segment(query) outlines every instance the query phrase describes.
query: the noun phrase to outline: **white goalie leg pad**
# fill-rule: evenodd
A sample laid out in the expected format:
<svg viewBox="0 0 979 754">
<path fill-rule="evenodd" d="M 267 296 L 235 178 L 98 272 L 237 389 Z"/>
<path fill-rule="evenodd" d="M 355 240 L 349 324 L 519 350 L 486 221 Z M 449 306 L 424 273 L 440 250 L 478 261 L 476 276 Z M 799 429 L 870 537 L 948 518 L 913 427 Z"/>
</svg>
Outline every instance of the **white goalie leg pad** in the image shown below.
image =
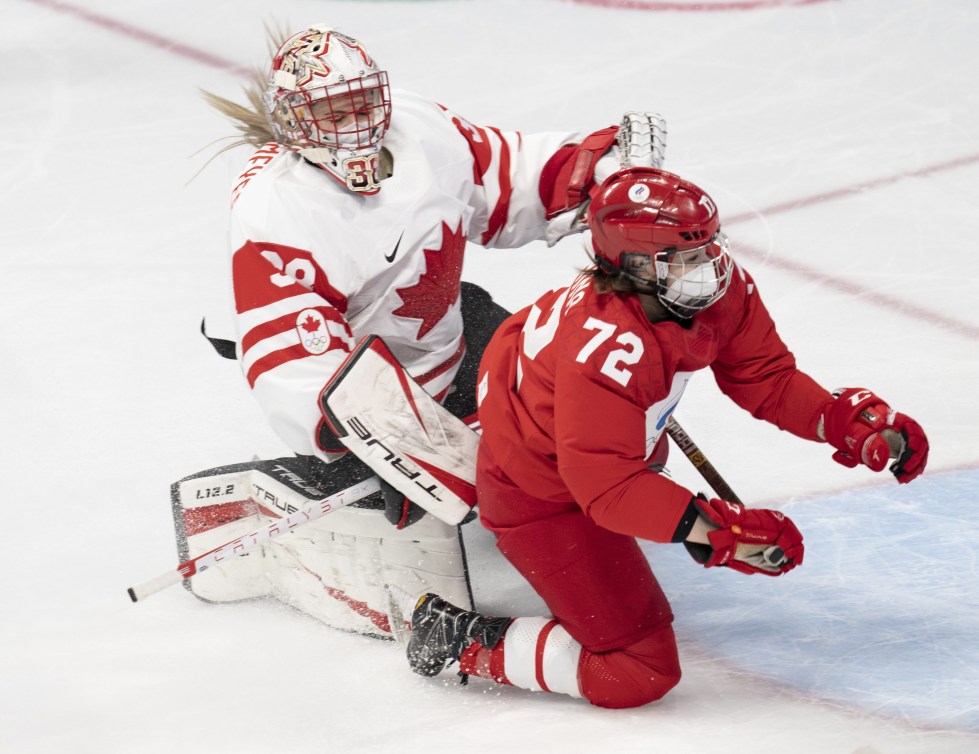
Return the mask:
<svg viewBox="0 0 979 754">
<path fill-rule="evenodd" d="M 467 610 L 472 606 L 464 551 L 458 528 L 428 516 L 400 532 L 386 520 L 381 510 L 345 506 L 299 527 L 246 554 L 200 572 L 186 582 L 195 595 L 210 602 L 228 602 L 271 596 L 335 628 L 382 638 L 396 638 L 403 622 L 400 611 L 393 625 L 391 616 L 392 594 L 412 604 L 425 592 L 438 592 Z M 187 560 L 254 531 L 327 495 L 295 470 L 293 458 L 217 468 L 179 481 L 171 488 L 180 560 Z"/>
<path fill-rule="evenodd" d="M 238 470 L 184 479 L 172 486 L 172 504 L 177 532 L 178 550 L 181 561 L 189 560 L 257 529 L 270 519 L 260 514 L 260 506 L 252 496 L 252 469 L 238 466 Z M 263 550 L 259 548 L 243 556 L 235 558 L 226 564 L 209 568 L 188 580 L 189 589 L 200 598 L 212 602 L 231 602 L 265 596 L 271 591 L 266 577 Z"/>
<path fill-rule="evenodd" d="M 372 335 L 361 342 L 322 393 L 321 405 L 332 430 L 348 448 L 380 477 L 422 508 L 449 524 L 459 524 L 475 504 L 475 465 L 479 436 L 424 391 L 404 370 L 381 339 Z"/>
<path fill-rule="evenodd" d="M 392 591 L 414 601 L 429 590 L 451 596 L 460 605 L 471 606 L 464 553 L 457 528 L 428 516 L 404 531 L 395 529 L 378 510 L 345 508 L 315 521 L 267 545 L 266 563 L 273 596 L 333 627 L 381 638 L 396 638 L 403 627 L 395 624 L 402 616 L 390 614 Z"/>
<path fill-rule="evenodd" d="M 565 694 L 574 697 L 582 697 L 578 681 L 578 665 L 583 647 L 555 620 L 540 617 L 514 619 L 504 636 L 504 673 L 508 681 L 515 686 L 536 691 L 546 691 Z"/>
</svg>

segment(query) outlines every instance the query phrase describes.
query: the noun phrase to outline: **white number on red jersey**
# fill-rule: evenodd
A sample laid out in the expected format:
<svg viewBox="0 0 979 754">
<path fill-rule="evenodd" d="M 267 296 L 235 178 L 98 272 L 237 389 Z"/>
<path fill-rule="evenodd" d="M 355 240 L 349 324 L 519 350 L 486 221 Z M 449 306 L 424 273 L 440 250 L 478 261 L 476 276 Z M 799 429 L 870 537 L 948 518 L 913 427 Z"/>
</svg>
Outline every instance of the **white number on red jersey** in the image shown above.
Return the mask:
<svg viewBox="0 0 979 754">
<path fill-rule="evenodd" d="M 279 271 L 270 275 L 270 281 L 276 286 L 282 288 L 297 282 L 312 291 L 315 281 L 316 268 L 310 259 L 294 258 L 286 265 L 278 251 L 268 250 L 263 250 L 260 255 L 271 263 Z"/>
<path fill-rule="evenodd" d="M 522 350 L 525 356 L 532 361 L 554 339 L 565 303 L 574 286 L 564 291 L 553 303 L 542 325 L 540 320 L 545 313 L 535 304 L 531 309 L 523 328 Z M 623 331 L 615 338 L 615 342 L 624 346 L 614 350 L 607 356 L 600 369 L 601 373 L 614 380 L 624 387 L 629 383 L 633 373 L 626 367 L 638 363 L 644 354 L 644 347 L 640 337 L 629 331 Z M 587 330 L 593 330 L 597 333 L 585 344 L 576 357 L 577 363 L 585 363 L 603 343 L 616 335 L 617 325 L 591 317 L 582 326 Z"/>
<path fill-rule="evenodd" d="M 608 356 L 601 367 L 600 371 L 623 386 L 627 385 L 632 376 L 632 372 L 622 367 L 637 363 L 641 358 L 644 352 L 644 347 L 640 338 L 630 331 L 625 331 L 616 338 L 616 342 L 622 344 L 624 348 L 613 350 Z M 603 343 L 615 334 L 616 325 L 591 317 L 583 324 L 585 329 L 597 331 L 596 335 L 588 341 L 578 354 L 576 361 L 583 364 Z"/>
<path fill-rule="evenodd" d="M 543 312 L 534 304 L 523 327 L 523 351 L 527 358 L 532 360 L 553 340 L 560 322 L 561 312 L 568 295 L 568 290 L 565 290 L 554 303 L 543 325 L 537 326 Z"/>
</svg>

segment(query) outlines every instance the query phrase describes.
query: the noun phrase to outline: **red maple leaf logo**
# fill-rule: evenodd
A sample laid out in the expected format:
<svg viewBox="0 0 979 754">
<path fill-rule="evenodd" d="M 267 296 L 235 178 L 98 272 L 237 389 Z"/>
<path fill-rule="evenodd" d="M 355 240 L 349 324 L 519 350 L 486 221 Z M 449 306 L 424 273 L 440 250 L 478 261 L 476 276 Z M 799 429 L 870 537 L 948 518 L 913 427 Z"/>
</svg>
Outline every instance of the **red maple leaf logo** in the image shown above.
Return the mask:
<svg viewBox="0 0 979 754">
<path fill-rule="evenodd" d="M 307 332 L 312 333 L 319 329 L 321 325 L 320 321 L 319 321 L 310 315 L 307 315 L 306 319 L 301 323 L 302 328 Z"/>
<path fill-rule="evenodd" d="M 462 232 L 461 220 L 458 227 L 454 232 L 446 223 L 442 223 L 443 238 L 440 249 L 424 249 L 426 269 L 414 286 L 395 290 L 404 304 L 392 313 L 401 317 L 421 320 L 416 339 L 420 340 L 440 321 L 459 297 L 463 255 L 466 240 Z"/>
</svg>

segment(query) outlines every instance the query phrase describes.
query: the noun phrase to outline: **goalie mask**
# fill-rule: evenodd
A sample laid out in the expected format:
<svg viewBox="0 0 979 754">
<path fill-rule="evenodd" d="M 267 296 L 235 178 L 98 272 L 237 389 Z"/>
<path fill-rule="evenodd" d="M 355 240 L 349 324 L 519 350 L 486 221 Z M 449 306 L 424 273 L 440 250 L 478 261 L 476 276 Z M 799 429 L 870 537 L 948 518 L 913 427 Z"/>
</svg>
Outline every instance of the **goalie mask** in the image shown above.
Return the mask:
<svg viewBox="0 0 979 754">
<path fill-rule="evenodd" d="M 352 191 L 367 195 L 379 192 L 378 158 L 382 139 L 390 123 L 391 105 L 387 73 L 379 68 L 360 42 L 325 26 L 316 25 L 291 37 L 282 44 L 274 55 L 267 87 L 263 97 L 267 116 L 277 141 L 296 150 L 305 158 L 323 168 Z"/>
<path fill-rule="evenodd" d="M 674 174 L 654 168 L 632 168 L 615 173 L 592 192 L 588 213 L 592 250 L 597 266 L 607 274 L 622 277 L 632 282 L 639 292 L 654 294 L 667 311 L 681 319 L 689 319 L 721 298 L 729 286 L 733 265 L 713 200 L 698 187 Z"/>
</svg>

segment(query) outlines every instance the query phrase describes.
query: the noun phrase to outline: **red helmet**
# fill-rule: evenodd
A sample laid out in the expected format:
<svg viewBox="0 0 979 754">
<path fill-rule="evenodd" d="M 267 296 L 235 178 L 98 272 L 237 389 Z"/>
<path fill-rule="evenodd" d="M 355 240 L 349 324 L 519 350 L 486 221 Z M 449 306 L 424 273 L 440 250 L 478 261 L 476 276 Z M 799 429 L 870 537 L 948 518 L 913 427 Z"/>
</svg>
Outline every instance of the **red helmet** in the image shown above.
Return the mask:
<svg viewBox="0 0 979 754">
<path fill-rule="evenodd" d="M 641 291 L 655 293 L 667 310 L 679 317 L 688 318 L 715 302 L 725 293 L 730 281 L 732 266 L 725 236 L 720 231 L 720 223 L 715 203 L 702 189 L 674 174 L 656 168 L 632 168 L 615 173 L 592 191 L 587 213 L 596 263 L 606 273 L 627 278 Z"/>
</svg>

